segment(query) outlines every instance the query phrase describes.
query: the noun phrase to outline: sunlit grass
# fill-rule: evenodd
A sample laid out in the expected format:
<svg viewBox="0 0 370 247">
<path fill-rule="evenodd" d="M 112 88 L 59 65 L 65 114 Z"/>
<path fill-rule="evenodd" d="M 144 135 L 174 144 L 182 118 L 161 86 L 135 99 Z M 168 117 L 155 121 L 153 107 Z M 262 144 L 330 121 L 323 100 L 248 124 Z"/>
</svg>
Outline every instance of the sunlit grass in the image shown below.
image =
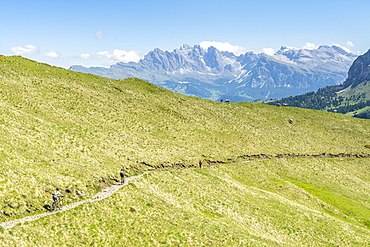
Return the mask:
<svg viewBox="0 0 370 247">
<path fill-rule="evenodd" d="M 360 219 L 369 214 L 370 205 L 368 201 L 362 199 L 370 193 L 367 181 L 360 178 L 361 172 L 354 174 L 349 171 L 357 166 L 369 167 L 367 159 L 347 160 L 298 158 L 289 160 L 254 161 L 240 164 L 226 164 L 200 169 L 194 169 L 158 171 L 145 175 L 123 188 L 110 198 L 96 203 L 83 205 L 70 211 L 6 230 L 0 235 L 7 244 L 19 243 L 25 245 L 35 244 L 44 245 L 48 244 L 55 245 L 62 243 L 66 245 L 151 246 L 301 246 L 365 246 L 370 243 L 370 227 Z M 326 180 L 326 172 L 316 174 L 317 167 L 323 167 L 335 171 L 333 175 L 337 177 L 338 181 Z M 339 205 L 335 202 L 345 197 L 347 201 L 346 205 Z M 339 180 L 352 180 L 344 187 Z M 323 185 L 335 192 L 322 191 Z M 347 207 L 357 208 L 348 214 Z M 310 185 L 304 182 L 311 179 Z"/>
<path fill-rule="evenodd" d="M 35 233 L 27 233 L 30 238 L 21 241 L 41 241 L 32 237 L 38 234 L 46 237 L 48 231 L 62 241 L 68 237 L 70 242 L 91 240 L 81 235 L 91 227 L 95 234 L 93 240 L 98 242 L 111 236 L 113 241 L 118 240 L 111 235 L 134 232 L 128 239 L 139 239 L 136 245 L 144 242 L 159 245 L 163 242 L 173 245 L 180 243 L 195 245 L 203 241 L 210 245 L 221 242 L 234 245 L 248 243 L 280 244 L 279 235 L 289 244 L 295 242 L 288 236 L 268 233 L 278 222 L 258 225 L 259 220 L 269 216 L 274 209 L 297 203 L 335 218 L 344 224 L 355 225 L 361 228 L 367 225 L 369 197 L 367 187 L 369 175 L 368 166 L 363 161 L 349 160 L 328 165 L 325 161 L 312 163 L 316 170 L 309 170 L 310 162 L 298 162 L 294 166 L 288 161 L 241 163 L 247 161 L 236 157 L 247 154 L 311 154 L 332 153 L 369 154 L 370 125 L 368 120 L 351 118 L 338 114 L 287 107 L 278 107 L 248 103 L 226 104 L 176 94 L 138 79 L 112 80 L 96 76 L 77 73 L 16 57 L 1 57 L 0 62 L 0 213 L 0 222 L 45 211 L 55 187 L 61 187 L 68 203 L 83 199 L 76 195 L 76 190 L 81 190 L 91 195 L 119 179 L 118 171 L 125 166 L 129 177 L 157 167 L 170 167 L 176 164 L 189 167 L 197 166 L 199 160 L 226 161 L 237 161 L 232 165 L 227 165 L 227 170 L 212 168 L 206 170 L 182 171 L 177 175 L 169 171 L 151 175 L 127 188 L 120 196 L 126 198 L 124 202 L 114 199 L 97 205 L 85 205 L 71 212 L 51 216 L 59 226 L 50 223 L 46 218 L 35 223 Z M 103 223 L 103 214 L 112 217 L 116 215 L 131 216 L 130 224 L 141 225 L 137 231 L 121 222 L 127 228 L 111 229 L 114 221 Z M 140 238 L 140 232 L 154 231 L 160 224 L 174 232 L 170 238 L 158 228 L 153 236 Z M 78 224 L 97 211 L 101 210 L 101 217 L 89 222 Z M 5 232 L 17 234 L 26 229 L 18 227 Z M 286 225 L 286 232 L 297 232 L 297 226 Z M 343 175 L 342 186 L 330 184 Z M 44 224 L 56 227 L 45 230 L 45 235 L 40 231 Z M 261 214 L 256 214 L 261 208 L 260 203 L 267 203 Z M 243 223 L 248 214 L 254 222 Z M 69 217 L 77 218 L 79 222 L 65 220 Z M 66 229 L 80 229 L 80 233 L 76 230 L 72 233 Z M 259 229 L 260 234 L 255 234 L 253 228 Z M 169 183 L 164 190 L 162 182 Z M 294 119 L 293 125 L 289 123 L 288 119 Z M 268 202 L 262 201 L 265 197 L 270 198 Z M 158 211 L 160 218 L 154 218 Z M 177 185 L 187 189 L 180 190 Z M 276 164 L 276 168 L 267 167 Z M 222 193 L 231 198 L 222 197 Z M 248 174 L 247 180 L 243 174 Z"/>
</svg>

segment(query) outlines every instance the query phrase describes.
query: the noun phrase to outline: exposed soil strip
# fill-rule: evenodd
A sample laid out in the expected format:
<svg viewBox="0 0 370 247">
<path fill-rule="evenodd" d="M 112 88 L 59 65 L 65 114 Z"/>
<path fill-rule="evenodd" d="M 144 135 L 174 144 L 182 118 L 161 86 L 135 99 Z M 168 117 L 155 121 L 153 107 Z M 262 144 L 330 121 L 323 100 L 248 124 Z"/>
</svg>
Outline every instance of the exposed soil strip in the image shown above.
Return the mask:
<svg viewBox="0 0 370 247">
<path fill-rule="evenodd" d="M 370 158 L 370 154 L 365 153 L 359 154 L 351 154 L 341 153 L 337 154 L 325 153 L 319 154 L 277 154 L 273 155 L 267 154 L 261 154 L 243 155 L 237 156 L 238 160 L 230 159 L 223 161 L 204 159 L 207 163 L 208 162 L 213 165 L 218 164 L 244 162 L 240 159 L 249 161 L 256 160 L 280 159 L 285 158 L 310 158 L 308 157 L 315 158 Z M 175 169 L 192 168 L 196 168 L 200 166 L 193 164 L 189 165 L 186 165 L 182 163 L 163 163 L 158 165 L 154 165 L 144 162 L 139 163 L 149 167 L 147 171 L 151 171 L 165 169 Z M 206 166 L 206 164 L 203 165 Z"/>
<path fill-rule="evenodd" d="M 370 158 L 370 155 L 365 153 L 361 154 L 350 154 L 342 153 L 336 154 L 326 153 L 322 153 L 320 154 L 282 154 L 270 155 L 266 154 L 246 155 L 242 155 L 237 157 L 240 158 L 245 158 L 243 159 L 250 158 L 254 159 L 253 158 L 257 159 L 266 158 L 268 159 L 273 158 L 304 158 L 308 157 L 317 158 Z"/>
</svg>

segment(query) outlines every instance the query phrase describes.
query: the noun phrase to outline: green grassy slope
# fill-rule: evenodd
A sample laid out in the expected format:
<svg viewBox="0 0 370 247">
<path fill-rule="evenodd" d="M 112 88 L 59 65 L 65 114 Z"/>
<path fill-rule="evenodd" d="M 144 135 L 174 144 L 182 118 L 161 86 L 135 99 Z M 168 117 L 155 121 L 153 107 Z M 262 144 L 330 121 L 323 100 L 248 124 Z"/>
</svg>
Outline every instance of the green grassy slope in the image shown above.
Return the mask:
<svg viewBox="0 0 370 247">
<path fill-rule="evenodd" d="M 122 165 L 134 168 L 146 167 L 138 163 L 144 162 L 153 166 L 176 163 L 194 164 L 201 158 L 216 160 L 223 160 L 245 154 L 268 153 L 319 153 L 323 152 L 340 153 L 356 153 L 369 152 L 364 146 L 370 140 L 369 121 L 363 120 L 351 119 L 341 115 L 294 108 L 279 108 L 248 103 L 244 104 L 225 104 L 179 95 L 137 79 L 119 80 L 111 80 L 91 75 L 76 73 L 27 60 L 20 57 L 2 57 L 0 65 L 1 110 L 0 131 L 1 188 L 5 193 L 0 194 L 0 209 L 8 214 L 37 210 L 42 210 L 43 203 L 48 199 L 55 186 L 63 187 L 73 191 L 77 188 L 99 189 L 103 184 L 98 182 L 111 182 L 108 178 L 114 176 Z M 288 124 L 289 117 L 295 120 L 294 124 Z M 135 169 L 129 169 L 129 174 L 135 172 Z"/>
<path fill-rule="evenodd" d="M 350 87 L 345 90 L 341 91 L 343 92 L 338 93 L 338 96 L 345 97 L 343 98 L 350 99 L 345 102 L 348 106 L 355 105 L 361 102 L 369 102 L 370 100 L 370 81 L 365 81 L 363 82 L 358 84 L 356 87 L 352 88 Z M 351 116 L 360 117 L 369 119 L 370 113 L 370 106 L 364 104 L 361 109 L 358 109 L 347 112 L 346 115 Z M 342 107 L 345 107 L 345 104 L 343 102 Z"/>
<path fill-rule="evenodd" d="M 44 206 L 51 201 L 51 194 L 56 187 L 62 187 L 67 203 L 77 200 L 75 193 L 77 189 L 92 194 L 111 183 L 118 177 L 118 170 L 123 166 L 127 167 L 129 176 L 156 166 L 168 166 L 181 163 L 186 166 L 196 165 L 199 159 L 205 159 L 225 161 L 241 155 L 262 153 L 269 154 L 289 153 L 304 154 L 335 153 L 369 154 L 370 150 L 363 146 L 370 144 L 370 124 L 369 120 L 351 118 L 338 114 L 287 107 L 278 107 L 248 103 L 232 104 L 220 103 L 176 94 L 146 82 L 133 78 L 125 80 L 112 80 L 96 76 L 77 73 L 35 62 L 19 57 L 0 57 L 0 213 L 0 222 L 44 211 Z M 313 181 L 286 177 L 290 183 L 303 188 Z M 357 224 L 369 214 L 366 210 L 350 220 L 353 224 Z M 354 197 L 354 202 L 363 203 L 364 197 Z M 366 176 L 367 167 L 363 169 L 359 177 Z M 118 207 L 110 213 L 118 215 Z M 289 124 L 288 119 L 293 119 L 295 123 Z M 141 204 L 140 200 L 131 203 Z M 112 205 L 120 201 L 111 201 Z M 8 230 L 3 234 L 12 234 Z M 355 211 L 349 207 L 348 212 Z M 315 194 L 307 189 L 307 193 Z M 46 219 L 40 222 L 50 222 Z"/>
<path fill-rule="evenodd" d="M 349 116 L 361 118 L 370 119 L 369 105 L 370 103 L 370 85 L 369 81 L 363 81 L 352 88 L 350 85 L 345 88 L 344 84 L 331 86 L 320 89 L 316 92 L 311 92 L 292 97 L 276 100 L 258 101 L 261 103 L 266 103 L 272 105 L 280 104 L 281 105 L 288 105 L 298 107 L 341 113 Z"/>
<path fill-rule="evenodd" d="M 368 159 L 327 159 L 297 158 L 291 159 L 271 160 L 232 164 L 224 164 L 201 169 L 193 169 L 157 171 L 135 180 L 112 197 L 101 202 L 86 204 L 75 209 L 2 231 L 0 238 L 3 244 L 10 246 L 50 245 L 81 246 L 368 246 L 370 242 L 370 180 Z"/>
</svg>

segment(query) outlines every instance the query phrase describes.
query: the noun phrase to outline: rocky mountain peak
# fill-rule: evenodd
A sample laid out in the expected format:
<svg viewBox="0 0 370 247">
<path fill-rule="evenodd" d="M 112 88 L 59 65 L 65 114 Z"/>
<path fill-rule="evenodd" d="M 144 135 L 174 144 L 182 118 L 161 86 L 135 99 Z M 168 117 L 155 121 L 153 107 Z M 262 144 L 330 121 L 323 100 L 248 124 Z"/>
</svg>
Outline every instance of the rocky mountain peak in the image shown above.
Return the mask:
<svg viewBox="0 0 370 247">
<path fill-rule="evenodd" d="M 344 84 L 345 87 L 351 86 L 352 88 L 365 81 L 370 81 L 370 51 L 369 49 L 366 53 L 360 56 L 355 60 L 350 68 L 348 73 L 348 77 Z"/>
<path fill-rule="evenodd" d="M 137 77 L 179 93 L 215 100 L 222 98 L 228 98 L 233 101 L 251 101 L 268 97 L 275 98 L 281 98 L 304 93 L 308 91 L 313 91 L 326 86 L 341 84 L 346 78 L 346 73 L 356 56 L 345 51 L 339 47 L 331 46 L 321 46 L 317 49 L 300 49 L 284 46 L 272 56 L 250 52 L 237 56 L 231 52 L 221 51 L 212 46 L 205 49 L 199 45 L 191 46 L 185 44 L 172 51 L 164 51 L 158 48 L 150 52 L 137 63 L 118 63 L 110 68 L 85 68 L 81 66 L 71 66 L 71 70 L 88 73 L 96 74 L 116 79 L 123 79 L 129 77 Z"/>
<path fill-rule="evenodd" d="M 182 46 L 181 45 L 179 49 L 182 50 L 191 50 L 192 48 L 190 45 L 184 44 Z"/>
</svg>

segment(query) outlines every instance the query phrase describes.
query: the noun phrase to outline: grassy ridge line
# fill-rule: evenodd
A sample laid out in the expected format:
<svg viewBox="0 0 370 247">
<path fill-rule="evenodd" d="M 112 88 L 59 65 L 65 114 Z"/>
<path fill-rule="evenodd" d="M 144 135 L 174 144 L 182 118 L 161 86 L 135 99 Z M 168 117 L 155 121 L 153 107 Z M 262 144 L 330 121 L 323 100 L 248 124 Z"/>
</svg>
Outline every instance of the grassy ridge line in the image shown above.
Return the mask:
<svg viewBox="0 0 370 247">
<path fill-rule="evenodd" d="M 183 164 L 187 166 L 195 164 L 201 159 L 220 160 L 233 159 L 241 154 L 316 153 L 345 153 L 360 154 L 370 152 L 364 147 L 370 139 L 369 121 L 349 118 L 341 115 L 294 108 L 280 108 L 249 103 L 231 104 L 224 104 L 176 94 L 146 82 L 133 78 L 125 80 L 112 80 L 96 76 L 77 73 L 35 62 L 19 57 L 2 57 L 0 64 L 0 169 L 0 211 L 5 215 L 9 215 L 40 212 L 44 210 L 43 206 L 50 201 L 50 195 L 56 186 L 64 189 L 71 203 L 77 199 L 74 191 L 81 190 L 94 194 L 117 177 L 117 172 L 121 166 L 127 166 L 129 175 L 133 175 L 148 169 L 143 162 L 156 166 L 163 164 Z M 0 216 L 0 221 L 5 221 L 10 217 Z M 294 124 L 287 123 L 290 118 L 294 119 Z"/>
<path fill-rule="evenodd" d="M 2 243 L 9 245 L 27 246 L 34 245 L 56 245 L 60 244 L 78 246 L 96 245 L 119 246 L 367 246 L 370 242 L 370 228 L 361 219 L 370 217 L 368 159 L 322 159 L 300 158 L 275 160 L 253 161 L 247 163 L 227 164 L 201 169 L 165 170 L 149 173 L 134 181 L 108 199 L 92 204 L 85 204 L 70 211 L 1 231 L 0 236 Z M 347 211 L 347 206 L 354 207 L 352 211 Z M 344 204 L 337 203 L 344 199 Z"/>
</svg>

